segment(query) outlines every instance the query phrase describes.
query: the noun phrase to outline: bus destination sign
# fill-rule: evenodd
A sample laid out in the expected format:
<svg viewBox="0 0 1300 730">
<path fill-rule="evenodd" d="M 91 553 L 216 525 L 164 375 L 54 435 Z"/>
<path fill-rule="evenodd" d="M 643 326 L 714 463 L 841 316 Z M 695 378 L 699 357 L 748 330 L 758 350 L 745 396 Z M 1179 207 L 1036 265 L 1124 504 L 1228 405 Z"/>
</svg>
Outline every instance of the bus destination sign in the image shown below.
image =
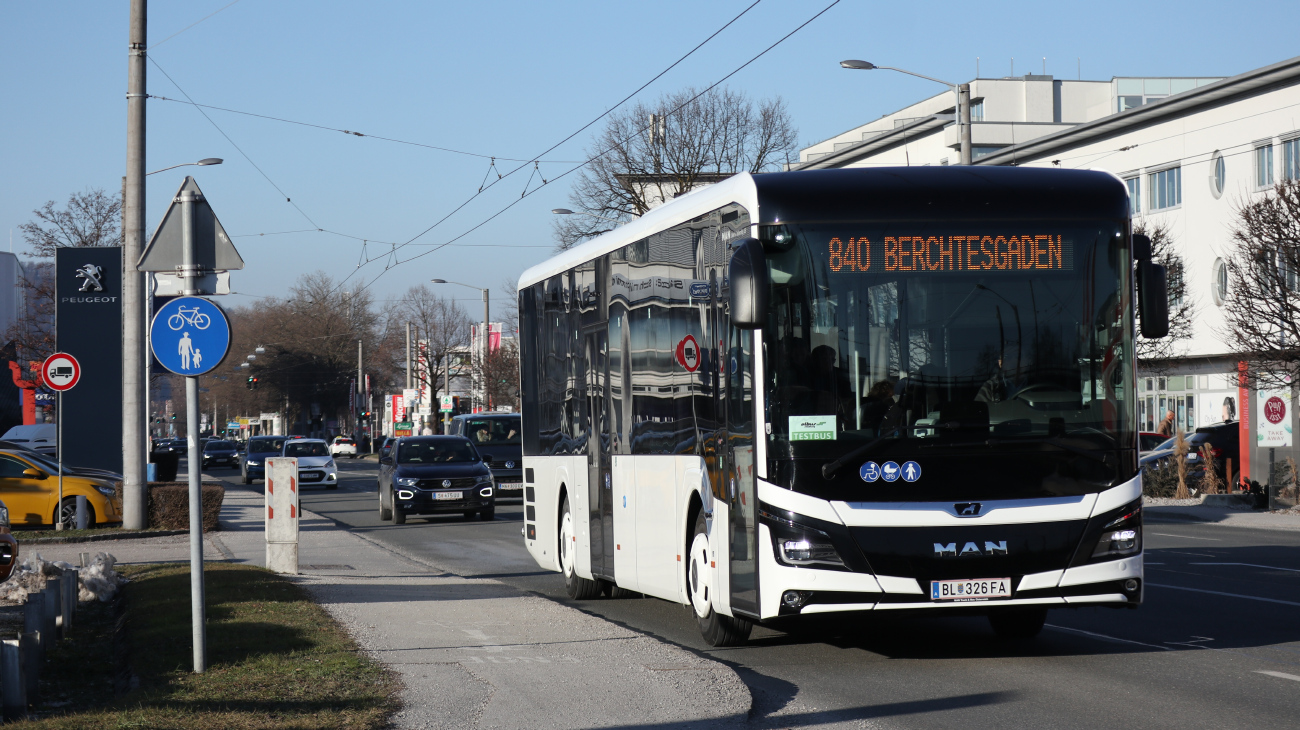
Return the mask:
<svg viewBox="0 0 1300 730">
<path fill-rule="evenodd" d="M 904 271 L 954 272 L 967 271 L 1069 271 L 1073 269 L 1072 243 L 1064 240 L 1061 234 L 1034 234 L 1030 235 L 993 235 L 887 236 L 883 238 L 883 246 L 875 245 L 877 261 L 882 260 L 886 272 Z M 873 246 L 868 237 L 832 237 L 828 243 L 828 265 L 833 272 L 867 272 L 872 264 Z"/>
</svg>

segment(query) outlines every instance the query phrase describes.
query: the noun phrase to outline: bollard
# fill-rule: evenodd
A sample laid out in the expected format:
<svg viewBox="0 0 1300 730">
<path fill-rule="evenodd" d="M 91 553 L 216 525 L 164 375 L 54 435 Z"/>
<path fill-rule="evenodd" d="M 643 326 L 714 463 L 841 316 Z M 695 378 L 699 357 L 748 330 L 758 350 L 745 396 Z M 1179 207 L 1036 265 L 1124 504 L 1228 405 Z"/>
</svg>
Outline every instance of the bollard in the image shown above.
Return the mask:
<svg viewBox="0 0 1300 730">
<path fill-rule="evenodd" d="M 37 636 L 37 651 L 39 656 L 43 658 L 44 646 L 40 641 L 44 635 L 46 621 L 45 594 L 40 592 L 28 593 L 26 605 L 24 607 L 24 633 L 31 633 Z"/>
<path fill-rule="evenodd" d="M 19 637 L 25 672 L 26 697 L 29 703 L 34 704 L 39 701 L 40 671 L 42 662 L 39 632 L 23 632 Z"/>
<path fill-rule="evenodd" d="M 61 594 L 62 638 L 71 636 L 74 615 L 77 603 L 77 592 L 79 581 L 79 572 L 75 569 L 64 571 L 61 581 Z"/>
<path fill-rule="evenodd" d="M 5 639 L 0 644 L 0 692 L 4 719 L 7 721 L 25 718 L 27 706 L 25 674 L 20 639 Z"/>
<path fill-rule="evenodd" d="M 78 495 L 76 498 L 76 518 L 75 516 L 76 529 L 81 530 L 89 529 L 90 512 L 88 502 L 84 495 Z"/>
<path fill-rule="evenodd" d="M 46 646 L 47 650 L 56 642 L 60 636 L 61 611 L 60 602 L 60 578 L 48 578 L 46 587 L 41 591 L 45 596 L 45 625 L 41 636 L 48 642 Z"/>
</svg>

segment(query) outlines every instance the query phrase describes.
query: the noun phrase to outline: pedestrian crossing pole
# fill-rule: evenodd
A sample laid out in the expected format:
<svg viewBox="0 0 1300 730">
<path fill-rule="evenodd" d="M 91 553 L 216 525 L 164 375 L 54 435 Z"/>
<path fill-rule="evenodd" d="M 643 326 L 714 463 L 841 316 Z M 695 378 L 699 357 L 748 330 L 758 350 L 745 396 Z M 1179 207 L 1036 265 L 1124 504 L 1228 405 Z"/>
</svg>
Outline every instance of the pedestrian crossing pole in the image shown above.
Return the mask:
<svg viewBox="0 0 1300 730">
<path fill-rule="evenodd" d="M 203 673 L 206 667 L 205 594 L 203 556 L 201 479 L 200 475 L 201 457 L 198 432 L 200 417 L 198 376 L 186 376 L 188 463 L 192 621 L 193 669 L 194 673 Z M 181 272 L 185 296 L 199 295 L 196 278 L 201 275 L 194 261 L 194 204 L 202 199 L 197 193 L 185 189 L 176 200 L 181 203 L 183 247 Z"/>
</svg>

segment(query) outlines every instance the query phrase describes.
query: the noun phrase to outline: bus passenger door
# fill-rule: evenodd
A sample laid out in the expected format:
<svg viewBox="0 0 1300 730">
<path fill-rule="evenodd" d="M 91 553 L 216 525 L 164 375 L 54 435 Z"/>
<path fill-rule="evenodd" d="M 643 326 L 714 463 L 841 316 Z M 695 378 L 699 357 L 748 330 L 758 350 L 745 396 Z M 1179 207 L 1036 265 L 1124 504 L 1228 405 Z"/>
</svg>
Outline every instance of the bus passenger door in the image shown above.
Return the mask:
<svg viewBox="0 0 1300 730">
<path fill-rule="evenodd" d="M 611 479 L 607 382 L 608 378 L 607 325 L 602 322 L 599 327 L 585 331 L 587 413 L 589 417 L 587 446 L 591 567 L 594 576 L 614 580 L 613 494 Z"/>
<path fill-rule="evenodd" d="M 752 332 L 727 327 L 727 348 L 719 353 L 723 372 L 720 379 L 725 385 L 726 422 L 725 437 L 727 496 L 730 517 L 728 528 L 730 563 L 729 568 L 730 602 L 731 608 L 758 616 L 756 556 L 757 527 L 756 520 L 757 500 L 754 465 L 754 410 L 752 366 Z"/>
</svg>

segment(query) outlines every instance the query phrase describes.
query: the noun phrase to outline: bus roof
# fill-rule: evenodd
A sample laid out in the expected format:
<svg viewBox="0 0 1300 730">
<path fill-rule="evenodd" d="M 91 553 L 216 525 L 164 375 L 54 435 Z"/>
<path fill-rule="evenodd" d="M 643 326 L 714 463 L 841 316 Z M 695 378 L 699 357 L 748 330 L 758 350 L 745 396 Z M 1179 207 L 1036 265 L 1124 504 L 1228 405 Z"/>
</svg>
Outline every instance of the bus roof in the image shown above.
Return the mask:
<svg viewBox="0 0 1300 730">
<path fill-rule="evenodd" d="M 938 210 L 948 219 L 989 219 L 1054 220 L 1083 217 L 1128 218 L 1128 189 L 1116 175 L 1106 171 L 1035 168 L 954 166 L 923 167 L 827 169 L 757 174 L 743 173 L 684 195 L 645 214 L 641 218 L 566 251 L 525 271 L 518 281 L 521 289 L 602 256 L 654 233 L 708 213 L 732 202 L 748 209 L 753 225 L 784 221 L 917 220 L 935 216 Z"/>
</svg>

